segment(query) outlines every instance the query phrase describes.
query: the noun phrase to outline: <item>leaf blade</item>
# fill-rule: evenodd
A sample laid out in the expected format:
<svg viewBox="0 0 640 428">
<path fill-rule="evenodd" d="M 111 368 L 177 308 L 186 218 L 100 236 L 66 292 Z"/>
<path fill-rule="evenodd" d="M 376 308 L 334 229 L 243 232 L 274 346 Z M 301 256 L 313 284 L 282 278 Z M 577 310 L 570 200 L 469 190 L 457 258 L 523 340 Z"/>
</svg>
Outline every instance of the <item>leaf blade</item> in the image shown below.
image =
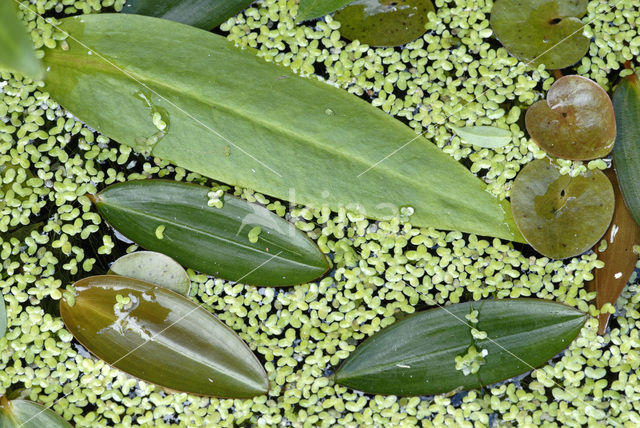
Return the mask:
<svg viewBox="0 0 640 428">
<path fill-rule="evenodd" d="M 352 0 L 300 0 L 298 11 L 296 18 L 296 22 L 301 22 L 322 17 L 342 8 L 354 1 Z"/>
<path fill-rule="evenodd" d="M 118 258 L 111 266 L 107 274 L 114 275 L 124 276 L 137 279 L 164 287 L 182 295 L 187 295 L 190 287 L 190 280 L 188 275 L 182 266 L 170 257 L 160 253 L 149 251 L 137 251 Z"/>
<path fill-rule="evenodd" d="M 52 428 L 71 428 L 71 425 L 63 418 L 49 409 L 37 403 L 31 401 L 18 399 L 9 401 L 4 396 L 0 401 L 0 426 L 6 428 L 39 428 L 43 427 Z"/>
<path fill-rule="evenodd" d="M 38 80 L 44 77 L 42 65 L 35 55 L 32 41 L 26 32 L 26 29 L 21 21 L 17 17 L 14 2 L 10 0 L 0 0 L 0 67 L 7 70 L 20 73 L 33 79 Z"/>
<path fill-rule="evenodd" d="M 491 126 L 473 126 L 461 128 L 459 127 L 451 126 L 452 130 L 464 141 L 470 144 L 485 148 L 489 148 L 493 149 L 502 147 L 511 142 L 512 138 L 511 132 L 507 130 Z"/>
</svg>

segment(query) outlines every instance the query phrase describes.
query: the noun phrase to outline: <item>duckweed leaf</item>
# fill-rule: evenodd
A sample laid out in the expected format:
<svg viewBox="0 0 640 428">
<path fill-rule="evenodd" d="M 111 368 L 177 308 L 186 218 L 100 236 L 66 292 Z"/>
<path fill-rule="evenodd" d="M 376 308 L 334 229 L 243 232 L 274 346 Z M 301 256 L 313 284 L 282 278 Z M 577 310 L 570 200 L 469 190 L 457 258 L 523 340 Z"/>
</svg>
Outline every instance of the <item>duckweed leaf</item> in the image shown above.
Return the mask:
<svg viewBox="0 0 640 428">
<path fill-rule="evenodd" d="M 342 8 L 355 0 L 300 0 L 296 21 L 300 22 L 322 17 Z"/>
<path fill-rule="evenodd" d="M 576 337 L 588 315 L 565 305 L 546 300 L 532 299 L 505 299 L 468 302 L 428 310 L 408 317 L 382 330 L 362 343 L 347 359 L 337 372 L 336 379 L 339 384 L 373 394 L 416 395 L 427 395 L 443 393 L 455 390 L 479 388 L 524 373 L 541 366 L 567 346 Z M 456 369 L 455 357 L 463 353 L 472 343 L 477 349 L 487 350 L 484 361 L 477 373 L 465 375 L 462 371 Z M 474 310 L 478 311 L 476 329 L 486 332 L 486 339 L 474 339 L 470 331 L 472 326 L 465 316 Z"/>
<path fill-rule="evenodd" d="M 623 197 L 636 223 L 640 225 L 640 86 L 637 75 L 631 75 L 621 81 L 615 91 L 613 99 L 617 125 L 617 134 L 612 155 Z"/>
<path fill-rule="evenodd" d="M 425 33 L 425 26 L 428 21 L 428 13 L 435 10 L 431 0 L 355 0 L 334 15 L 334 19 L 341 23 L 340 31 L 342 36 L 350 40 L 356 40 L 374 46 L 396 46 L 405 44 L 416 39 Z"/>
<path fill-rule="evenodd" d="M 110 267 L 108 274 L 112 274 L 134 278 L 164 287 L 183 295 L 187 295 L 190 287 L 190 280 L 188 274 L 182 266 L 170 257 L 160 253 L 149 251 L 137 251 L 123 256 L 116 260 Z"/>
<path fill-rule="evenodd" d="M 326 272 L 329 266 L 326 258 L 319 249 L 302 231 L 263 207 L 229 195 L 224 195 L 224 205 L 221 209 L 208 206 L 210 188 L 202 186 L 165 180 L 143 180 L 116 184 L 105 189 L 95 197 L 96 205 L 101 215 L 118 231 L 144 248 L 166 254 L 183 265 L 207 274 L 233 281 L 266 286 L 279 286 L 299 284 L 314 280 Z M 258 225 L 262 231 L 255 242 L 251 242 L 248 236 L 250 229 Z"/>
<path fill-rule="evenodd" d="M 60 301 L 60 313 L 66 327 L 82 345 L 105 362 L 135 377 L 173 390 L 207 396 L 238 398 L 247 398 L 267 393 L 269 384 L 265 371 L 255 356 L 237 334 L 206 310 L 187 299 L 167 289 L 136 279 L 118 276 L 105 275 L 86 278 L 75 283 L 76 295 L 72 306 L 65 300 Z"/>
<path fill-rule="evenodd" d="M 556 259 L 563 259 L 581 254 L 595 245 L 603 235 L 611 221 L 614 208 L 614 193 L 611 183 L 601 171 L 589 171 L 573 178 L 568 175 L 560 175 L 558 166 L 547 159 L 539 159 L 527 164 L 516 178 L 512 186 L 511 201 L 515 221 L 527 242 L 537 251 L 545 256 Z"/>
<path fill-rule="evenodd" d="M 640 244 L 640 228 L 631 215 L 622 197 L 615 172 L 610 169 L 605 172 L 613 186 L 615 197 L 615 208 L 612 222 L 603 238 L 608 242 L 605 251 L 600 251 L 598 243 L 594 248 L 599 260 L 604 262 L 604 267 L 594 271 L 594 278 L 589 284 L 589 289 L 597 291 L 596 300 L 596 305 L 599 310 L 606 303 L 615 304 L 632 274 L 638 260 L 638 254 L 634 252 L 633 246 Z M 599 316 L 599 334 L 605 334 L 610 315 L 607 311 Z"/>
<path fill-rule="evenodd" d="M 578 18 L 585 14 L 588 0 L 500 0 L 494 3 L 490 19 L 491 26 L 496 36 L 507 50 L 514 56 L 523 61 L 531 63 L 534 68 L 543 63 L 550 69 L 561 69 L 572 65 L 579 61 L 588 51 L 590 43 L 590 39 L 582 34 L 583 24 Z"/>
<path fill-rule="evenodd" d="M 70 33 L 68 50 L 47 50 L 45 64 L 50 67 L 45 89 L 77 117 L 112 139 L 224 183 L 241 186 L 282 199 L 317 207 L 346 208 L 374 219 L 389 219 L 398 215 L 401 207 L 410 206 L 414 209 L 412 225 L 467 232 L 513 240 L 523 240 L 512 223 L 510 208 L 485 191 L 486 185 L 463 166 L 423 138 L 416 136 L 415 131 L 358 97 L 314 79 L 300 77 L 280 66 L 266 63 L 251 52 L 237 49 L 223 37 L 169 21 L 134 15 L 99 14 L 61 19 L 61 28 Z"/>
<path fill-rule="evenodd" d="M 471 144 L 481 147 L 494 149 L 497 148 L 502 147 L 511 142 L 512 138 L 511 131 L 491 126 L 474 126 L 461 128 L 453 126 L 451 126 L 452 130 L 465 142 Z"/>
<path fill-rule="evenodd" d="M 239 13 L 252 3 L 255 0 L 128 0 L 124 6 L 122 12 L 124 13 L 151 16 L 170 20 L 193 26 L 207 30 L 210 30 L 218 26 L 229 18 Z"/>
<path fill-rule="evenodd" d="M 575 75 L 559 78 L 549 89 L 546 101 L 539 101 L 531 106 L 526 112 L 526 127 L 533 140 L 543 149 L 551 155 L 567 159 L 580 160 L 588 160 L 606 156 L 613 147 L 616 135 L 616 121 L 613 106 L 607 93 L 596 83 L 589 79 Z"/>
<path fill-rule="evenodd" d="M 64 419 L 49 409 L 37 403 L 30 401 L 18 399 L 9 401 L 3 396 L 0 400 L 0 427 L 5 428 L 71 428 L 71 425 Z"/>
<path fill-rule="evenodd" d="M 33 43 L 27 32 L 27 30 L 16 14 L 16 6 L 14 0 L 0 0 L 0 68 L 7 71 L 17 72 L 36 80 L 43 79 L 43 69 L 41 63 L 36 57 L 34 50 Z"/>
</svg>

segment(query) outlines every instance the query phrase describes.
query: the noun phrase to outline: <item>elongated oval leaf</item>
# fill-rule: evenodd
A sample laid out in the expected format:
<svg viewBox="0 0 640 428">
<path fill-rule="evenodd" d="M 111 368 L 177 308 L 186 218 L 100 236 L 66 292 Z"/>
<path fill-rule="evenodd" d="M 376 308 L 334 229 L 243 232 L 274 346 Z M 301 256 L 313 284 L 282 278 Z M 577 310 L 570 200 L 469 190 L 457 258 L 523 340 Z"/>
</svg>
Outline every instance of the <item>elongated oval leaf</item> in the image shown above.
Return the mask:
<svg viewBox="0 0 640 428">
<path fill-rule="evenodd" d="M 71 426 L 66 420 L 52 411 L 37 403 L 30 401 L 18 399 L 9 401 L 4 397 L 0 401 L 0 427 L 5 428 L 70 428 Z"/>
<path fill-rule="evenodd" d="M 218 26 L 229 18 L 239 13 L 254 1 L 252 0 L 128 0 L 123 9 L 123 13 L 152 16 L 171 20 L 207 30 L 210 30 Z"/>
<path fill-rule="evenodd" d="M 355 0 L 300 0 L 296 21 L 300 22 L 322 17 L 342 8 L 343 7 L 354 1 Z"/>
<path fill-rule="evenodd" d="M 159 253 L 151 251 L 138 251 L 123 256 L 116 260 L 110 267 L 108 274 L 119 275 L 142 280 L 157 285 L 164 287 L 183 295 L 187 295 L 190 285 L 190 280 L 187 273 L 183 267 L 169 256 Z"/>
<path fill-rule="evenodd" d="M 614 94 L 613 102 L 617 126 L 617 134 L 612 154 L 622 194 L 627 206 L 636 222 L 640 225 L 640 84 L 636 75 L 631 75 L 621 81 Z"/>
<path fill-rule="evenodd" d="M 370 393 L 405 395 L 427 395 L 448 392 L 458 388 L 469 389 L 477 388 L 524 373 L 540 366 L 567 346 L 577 335 L 586 319 L 587 315 L 571 307 L 545 300 L 531 299 L 505 299 L 462 303 L 425 311 L 411 316 L 384 329 L 361 344 L 339 369 L 336 375 L 339 384 Z M 473 343 L 478 350 L 486 350 L 485 362 L 476 373 L 466 375 L 456 368 L 455 357 L 463 354 Z M 464 317 L 473 310 L 478 310 L 476 329 L 487 333 L 486 339 L 474 339 L 471 332 L 472 324 Z"/>
<path fill-rule="evenodd" d="M 183 265 L 207 274 L 243 283 L 270 286 L 292 285 L 312 281 L 326 272 L 329 266 L 326 258 L 317 247 L 303 232 L 265 208 L 229 195 L 225 195 L 223 208 L 208 207 L 208 195 L 210 189 L 199 185 L 181 183 L 165 180 L 143 180 L 112 185 L 95 197 L 96 205 L 102 216 L 117 230 L 146 249 L 166 254 Z M 257 242 L 250 242 L 249 233 L 253 227 L 261 227 Z"/>
<path fill-rule="evenodd" d="M 35 55 L 32 41 L 28 35 L 24 26 L 18 18 L 16 14 L 15 0 L 0 0 L 0 69 L 20 73 L 33 79 L 41 79 L 43 75 L 42 65 Z"/>
<path fill-rule="evenodd" d="M 65 325 L 78 341 L 95 355 L 111 365 L 140 379 L 174 390 L 208 396 L 239 398 L 246 398 L 268 393 L 268 379 L 261 364 L 237 334 L 211 314 L 191 301 L 169 290 L 132 278 L 106 275 L 86 278 L 74 284 L 76 293 L 73 305 L 62 299 L 60 303 L 60 312 Z"/>
<path fill-rule="evenodd" d="M 404 206 L 413 206 L 412 224 L 461 231 L 522 241 L 513 223 L 509 208 L 485 191 L 486 185 L 463 166 L 400 122 L 355 96 L 314 79 L 302 78 L 279 66 L 266 63 L 251 52 L 237 49 L 222 37 L 169 21 L 134 15 L 102 14 L 63 19 L 60 27 L 71 34 L 68 50 L 47 50 L 44 63 L 51 68 L 45 87 L 55 99 L 86 123 L 115 140 L 225 183 L 247 187 L 272 196 L 313 206 L 345 207 L 375 219 L 390 219 Z"/>
<path fill-rule="evenodd" d="M 467 143 L 486 148 L 497 148 L 502 147 L 511 142 L 512 138 L 511 131 L 491 126 L 474 126 L 461 128 L 452 126 L 453 131 L 464 141 Z"/>
<path fill-rule="evenodd" d="M 0 338 L 4 337 L 6 333 L 7 325 L 7 319 L 5 302 L 4 297 L 1 293 L 0 296 Z"/>
</svg>

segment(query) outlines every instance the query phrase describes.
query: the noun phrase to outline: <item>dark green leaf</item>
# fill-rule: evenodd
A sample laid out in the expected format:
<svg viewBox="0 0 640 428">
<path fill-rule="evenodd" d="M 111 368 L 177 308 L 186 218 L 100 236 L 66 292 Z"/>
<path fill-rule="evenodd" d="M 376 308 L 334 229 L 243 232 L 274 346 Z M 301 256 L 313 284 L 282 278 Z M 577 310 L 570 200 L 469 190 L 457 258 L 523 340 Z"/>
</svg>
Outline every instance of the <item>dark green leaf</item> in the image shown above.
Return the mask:
<svg viewBox="0 0 640 428">
<path fill-rule="evenodd" d="M 425 26 L 428 21 L 428 13 L 435 11 L 431 0 L 354 0 L 346 7 L 335 14 L 334 19 L 341 23 L 340 34 L 350 40 L 356 40 L 374 46 L 396 46 L 405 44 L 416 39 L 425 33 Z"/>
<path fill-rule="evenodd" d="M 25 400 L 18 399 L 9 401 L 3 396 L 0 400 L 0 427 L 5 428 L 70 428 L 71 426 L 66 420 L 52 411 L 37 403 Z"/>
<path fill-rule="evenodd" d="M 451 126 L 452 130 L 465 142 L 471 144 L 481 147 L 492 149 L 502 147 L 511 142 L 512 138 L 512 133 L 508 130 L 490 126 L 474 126 L 461 128 L 453 126 Z"/>
<path fill-rule="evenodd" d="M 94 198 L 100 214 L 117 230 L 144 248 L 168 255 L 183 265 L 213 276 L 249 284 L 268 286 L 282 286 L 304 283 L 314 280 L 326 272 L 329 266 L 326 258 L 317 247 L 302 231 L 265 208 L 229 195 L 224 196 L 224 205 L 221 209 L 208 206 L 210 188 L 165 180 L 141 180 L 111 185 Z M 251 242 L 248 235 L 253 227 L 261 227 L 257 242 Z"/>
<path fill-rule="evenodd" d="M 8 71 L 21 73 L 33 79 L 39 80 L 43 78 L 43 70 L 40 61 L 36 58 L 32 42 L 26 31 L 26 28 L 16 15 L 16 6 L 14 0 L 0 0 L 0 68 Z"/>
<path fill-rule="evenodd" d="M 139 251 L 122 256 L 110 266 L 108 273 L 138 279 L 167 288 L 182 295 L 187 295 L 190 287 L 190 280 L 188 275 L 182 266 L 170 257 L 160 253 L 149 251 Z"/>
<path fill-rule="evenodd" d="M 400 122 L 347 92 L 313 79 L 299 77 L 282 67 L 266 63 L 251 52 L 237 49 L 222 37 L 169 21 L 124 14 L 101 14 L 63 19 L 60 26 L 83 45 L 69 38 L 69 50 L 48 50 L 44 60 L 51 70 L 46 81 L 46 90 L 78 118 L 113 139 L 219 181 L 249 188 L 282 199 L 317 207 L 326 206 L 335 210 L 342 206 L 375 219 L 388 219 L 397 215 L 402 206 L 412 206 L 415 211 L 411 219 L 413 225 L 468 232 L 514 240 L 522 240 L 513 224 L 510 209 L 487 192 L 485 184 L 463 166 Z"/>
<path fill-rule="evenodd" d="M 300 22 L 322 17 L 342 8 L 352 2 L 354 0 L 300 0 L 296 21 Z"/>
<path fill-rule="evenodd" d="M 124 6 L 122 11 L 123 13 L 144 15 L 156 17 L 170 20 L 201 28 L 206 30 L 210 30 L 218 26 L 229 18 L 237 14 L 243 10 L 253 2 L 253 0 L 128 0 Z"/>
<path fill-rule="evenodd" d="M 268 390 L 268 380 L 264 369 L 245 343 L 228 327 L 206 310 L 178 294 L 161 287 L 132 278 L 106 275 L 87 278 L 75 283 L 76 296 L 73 305 L 62 299 L 60 303 L 60 313 L 67 328 L 84 347 L 109 364 L 138 378 L 173 390 L 207 396 L 245 398 L 266 394 Z"/>
<path fill-rule="evenodd" d="M 632 75 L 622 80 L 615 92 L 613 100 L 617 126 L 617 134 L 612 155 L 621 189 L 626 204 L 636 222 L 640 225 L 640 105 L 640 86 L 637 75 Z"/>
<path fill-rule="evenodd" d="M 336 375 L 339 384 L 370 393 L 404 395 L 427 395 L 443 393 L 459 388 L 468 389 L 479 388 L 526 372 L 541 366 L 567 346 L 577 336 L 588 315 L 571 307 L 545 300 L 531 299 L 506 299 L 469 302 L 425 311 L 411 316 L 384 329 L 361 344 L 339 369 Z M 488 351 L 478 372 L 464 375 L 462 371 L 456 369 L 455 357 L 465 353 L 472 343 L 478 350 Z M 487 333 L 486 339 L 473 339 L 471 329 L 474 325 L 464 317 L 473 310 L 480 311 L 474 328 Z"/>
<path fill-rule="evenodd" d="M 550 258 L 561 259 L 578 255 L 588 250 L 596 244 L 606 231 L 611 221 L 614 208 L 614 193 L 611 183 L 600 170 L 589 171 L 575 177 L 559 174 L 560 167 L 547 159 L 541 159 L 528 163 L 516 178 L 512 186 L 511 199 L 515 221 L 521 232 L 529 244 L 540 253 Z"/>
<path fill-rule="evenodd" d="M 514 56 L 536 67 L 540 64 L 545 64 L 548 69 L 561 69 L 572 65 L 579 61 L 588 51 L 590 43 L 590 39 L 582 34 L 583 24 L 579 18 L 586 12 L 587 0 L 500 0 L 494 3 L 490 18 L 491 26 L 496 36 L 507 50 Z"/>
</svg>

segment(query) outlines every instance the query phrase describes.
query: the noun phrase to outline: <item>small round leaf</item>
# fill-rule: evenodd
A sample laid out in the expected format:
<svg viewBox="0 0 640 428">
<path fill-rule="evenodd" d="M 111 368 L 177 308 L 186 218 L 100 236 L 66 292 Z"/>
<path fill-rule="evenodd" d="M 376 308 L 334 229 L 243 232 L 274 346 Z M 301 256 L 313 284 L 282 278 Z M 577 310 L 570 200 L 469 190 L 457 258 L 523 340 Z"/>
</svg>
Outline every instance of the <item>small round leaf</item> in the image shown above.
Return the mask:
<svg viewBox="0 0 640 428">
<path fill-rule="evenodd" d="M 112 264 L 108 273 L 137 279 L 164 287 L 183 295 L 187 295 L 190 284 L 189 276 L 183 267 L 170 257 L 160 253 L 149 251 L 137 251 L 123 256 L 118 259 Z"/>
</svg>

